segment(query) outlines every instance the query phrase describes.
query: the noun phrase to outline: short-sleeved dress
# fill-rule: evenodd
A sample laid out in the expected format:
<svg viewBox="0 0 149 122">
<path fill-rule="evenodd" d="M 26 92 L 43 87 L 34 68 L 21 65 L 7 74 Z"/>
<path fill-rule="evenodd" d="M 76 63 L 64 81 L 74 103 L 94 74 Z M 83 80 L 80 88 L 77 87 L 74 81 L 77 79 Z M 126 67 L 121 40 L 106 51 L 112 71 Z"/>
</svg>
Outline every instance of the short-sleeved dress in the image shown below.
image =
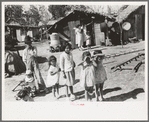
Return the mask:
<svg viewBox="0 0 149 122">
<path fill-rule="evenodd" d="M 90 87 L 94 86 L 95 82 L 95 69 L 92 63 L 91 63 L 87 66 L 81 66 L 81 70 L 80 81 L 80 86 L 85 88 L 86 87 Z"/>
<path fill-rule="evenodd" d="M 46 81 L 46 87 L 50 87 L 53 86 L 59 82 L 59 72 L 53 75 L 51 75 L 51 72 L 53 72 L 53 73 L 58 71 L 59 69 L 58 65 L 55 66 L 57 67 L 55 67 L 51 65 L 48 71 L 48 73 Z"/>
<path fill-rule="evenodd" d="M 73 86 L 75 81 L 75 76 L 74 65 L 73 56 L 71 52 L 70 53 L 70 54 L 65 53 L 67 52 L 63 52 L 60 56 L 60 65 L 61 71 L 64 71 L 66 75 L 66 79 L 63 78 L 63 73 L 61 73 L 60 78 L 61 79 L 60 84 L 62 85 Z"/>
<path fill-rule="evenodd" d="M 98 61 L 97 66 L 95 70 L 95 84 L 103 83 L 103 82 L 107 80 L 107 75 L 104 67 L 103 66 L 102 62 L 104 61 L 102 60 L 100 61 Z"/>
</svg>

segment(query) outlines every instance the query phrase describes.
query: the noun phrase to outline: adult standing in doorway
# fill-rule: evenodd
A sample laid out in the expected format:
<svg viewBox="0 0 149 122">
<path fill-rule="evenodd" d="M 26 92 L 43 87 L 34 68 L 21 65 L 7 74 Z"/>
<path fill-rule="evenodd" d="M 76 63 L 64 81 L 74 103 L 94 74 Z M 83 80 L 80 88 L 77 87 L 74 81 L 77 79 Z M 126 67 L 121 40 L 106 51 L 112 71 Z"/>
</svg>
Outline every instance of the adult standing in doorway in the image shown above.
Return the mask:
<svg viewBox="0 0 149 122">
<path fill-rule="evenodd" d="M 74 29 L 75 29 L 76 39 L 76 43 L 78 46 L 78 47 L 80 51 L 83 45 L 83 27 L 81 25 L 77 25 Z"/>
</svg>

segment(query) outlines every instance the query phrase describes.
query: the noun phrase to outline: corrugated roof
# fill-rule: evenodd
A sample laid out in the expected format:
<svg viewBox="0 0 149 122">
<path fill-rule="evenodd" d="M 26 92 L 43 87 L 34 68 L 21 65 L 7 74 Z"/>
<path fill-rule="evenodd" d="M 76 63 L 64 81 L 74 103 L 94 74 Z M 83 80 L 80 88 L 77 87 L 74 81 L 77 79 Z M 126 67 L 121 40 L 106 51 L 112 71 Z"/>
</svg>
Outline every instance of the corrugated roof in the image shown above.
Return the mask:
<svg viewBox="0 0 149 122">
<path fill-rule="evenodd" d="M 129 6 L 125 9 L 124 10 L 119 12 L 117 18 L 116 16 L 116 21 L 120 23 L 124 20 L 128 18 L 128 17 L 131 13 L 136 11 L 136 10 L 142 6 L 143 5 L 131 5 Z"/>
</svg>

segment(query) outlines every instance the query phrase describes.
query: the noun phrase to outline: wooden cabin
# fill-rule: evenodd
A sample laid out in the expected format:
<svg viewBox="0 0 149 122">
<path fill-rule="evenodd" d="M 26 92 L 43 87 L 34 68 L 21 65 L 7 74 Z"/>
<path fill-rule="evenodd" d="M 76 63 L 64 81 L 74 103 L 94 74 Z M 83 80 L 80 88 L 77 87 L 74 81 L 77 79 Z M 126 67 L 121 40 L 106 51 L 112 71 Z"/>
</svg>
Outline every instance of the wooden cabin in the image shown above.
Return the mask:
<svg viewBox="0 0 149 122">
<path fill-rule="evenodd" d="M 119 12 L 117 17 L 116 20 L 119 24 L 120 22 L 121 27 L 124 22 L 129 22 L 131 24 L 131 28 L 130 29 L 126 31 L 127 30 L 122 30 L 122 39 L 123 43 L 127 42 L 125 43 L 129 42 L 129 38 L 136 38 L 138 40 L 144 40 L 145 38 L 145 6 L 143 5 L 138 6 L 134 5 L 131 5 L 129 6 L 122 11 Z"/>
<path fill-rule="evenodd" d="M 39 27 L 33 26 L 27 26 L 16 24 L 5 24 L 5 27 L 6 29 L 9 28 L 10 34 L 13 38 L 15 38 L 19 41 L 21 42 L 25 40 L 24 39 L 27 34 L 36 39 L 38 39 L 39 35 Z"/>
<path fill-rule="evenodd" d="M 92 35 L 92 45 L 97 45 L 97 41 L 100 41 L 98 36 L 101 31 L 100 27 L 100 23 L 103 23 L 105 20 L 105 16 L 101 15 L 97 13 L 91 13 L 82 11 L 74 10 L 74 11 L 70 13 L 65 17 L 56 22 L 56 23 L 49 28 L 49 32 L 50 34 L 54 32 L 56 32 L 60 34 L 60 36 L 62 36 L 70 41 L 71 39 L 72 48 L 76 48 L 77 46 L 75 42 L 75 30 L 73 28 L 77 26 L 75 25 L 81 24 L 85 25 L 90 24 L 86 27 L 91 30 L 92 34 L 91 37 Z"/>
</svg>

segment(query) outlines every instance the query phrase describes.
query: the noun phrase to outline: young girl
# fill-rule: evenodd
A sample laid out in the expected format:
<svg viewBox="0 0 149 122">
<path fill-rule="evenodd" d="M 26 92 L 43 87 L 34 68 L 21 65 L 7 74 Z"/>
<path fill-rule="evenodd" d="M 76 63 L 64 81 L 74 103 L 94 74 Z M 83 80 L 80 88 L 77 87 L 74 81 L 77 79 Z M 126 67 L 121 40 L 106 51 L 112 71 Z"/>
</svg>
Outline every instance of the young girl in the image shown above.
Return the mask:
<svg viewBox="0 0 149 122">
<path fill-rule="evenodd" d="M 52 87 L 53 96 L 56 97 L 55 93 L 55 89 L 57 93 L 57 99 L 59 96 L 59 89 L 58 85 L 59 81 L 59 73 L 60 69 L 57 64 L 57 60 L 55 56 L 53 56 L 53 55 L 49 57 L 49 67 L 46 83 L 46 87 Z"/>
<path fill-rule="evenodd" d="M 73 92 L 73 87 L 75 79 L 75 70 L 74 72 L 75 62 L 74 64 L 72 53 L 70 52 L 71 48 L 71 45 L 68 43 L 65 48 L 65 50 L 60 56 L 60 66 L 63 76 L 66 80 L 66 97 L 68 97 L 68 88 L 69 88 L 71 93 L 70 98 L 70 100 L 75 100 L 75 96 Z"/>
<path fill-rule="evenodd" d="M 96 93 L 95 91 L 96 99 L 96 101 L 99 101 L 98 94 L 98 89 L 100 88 L 101 101 L 102 100 L 104 100 L 103 95 L 103 87 L 104 83 L 107 79 L 107 75 L 104 67 L 103 66 L 102 62 L 103 62 L 104 55 L 100 53 L 103 53 L 100 51 L 101 52 L 97 51 L 93 51 L 95 52 L 92 54 L 97 55 L 98 54 L 100 55 L 96 56 L 95 60 L 97 64 L 97 67 L 95 71 L 96 72 L 95 75 L 96 73 L 95 77 L 96 75 L 95 80 L 95 89 Z"/>
<path fill-rule="evenodd" d="M 87 51 L 83 53 L 82 57 L 83 63 L 82 63 L 77 66 L 81 66 L 82 70 L 81 68 L 81 75 L 80 79 L 81 83 L 80 85 L 85 88 L 85 98 L 88 102 L 89 97 L 91 101 L 92 100 L 93 90 L 94 85 L 95 81 L 95 67 L 98 65 L 93 61 L 91 59 L 91 55 L 89 51 Z"/>
</svg>

